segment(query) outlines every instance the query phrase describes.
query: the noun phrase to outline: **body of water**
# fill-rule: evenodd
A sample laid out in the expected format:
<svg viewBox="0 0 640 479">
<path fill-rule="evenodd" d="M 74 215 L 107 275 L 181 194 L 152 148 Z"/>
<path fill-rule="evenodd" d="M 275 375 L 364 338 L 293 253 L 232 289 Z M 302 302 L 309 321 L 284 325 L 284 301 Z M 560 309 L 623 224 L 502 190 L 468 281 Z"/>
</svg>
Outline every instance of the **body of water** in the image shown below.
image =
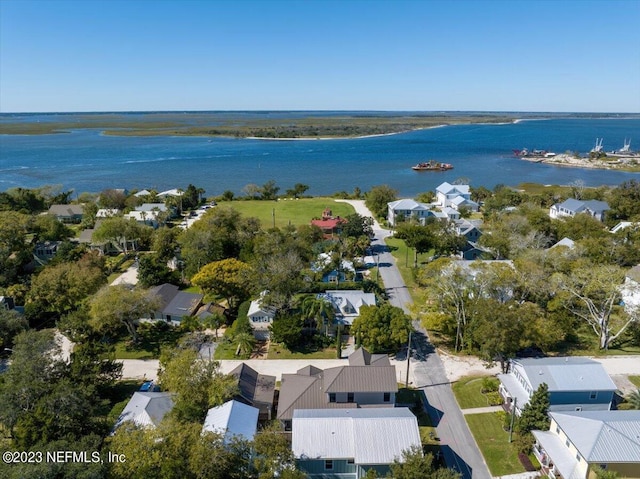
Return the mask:
<svg viewBox="0 0 640 479">
<path fill-rule="evenodd" d="M 309 195 L 323 195 L 341 191 L 352 192 L 356 186 L 365 191 L 376 185 L 386 184 L 398 190 L 403 197 L 434 189 L 442 182 L 466 177 L 472 186 L 516 185 L 523 182 L 535 182 L 545 184 L 568 184 L 579 179 L 590 186 L 619 184 L 628 179 L 640 179 L 640 174 L 603 170 L 589 170 L 532 163 L 513 157 L 512 149 L 543 149 L 556 152 L 577 151 L 586 154 L 593 146 L 597 138 L 604 138 L 604 150 L 609 151 L 621 148 L 625 139 L 631 139 L 631 148 L 640 149 L 640 119 L 548 119 L 497 125 L 471 125 L 449 126 L 386 136 L 354 139 L 294 141 L 272 141 L 224 138 L 186 137 L 122 137 L 101 135 L 100 130 L 84 129 L 63 134 L 41 135 L 0 135 L 0 190 L 16 187 L 36 187 L 48 184 L 60 184 L 77 192 L 97 192 L 107 188 L 156 189 L 184 188 L 190 183 L 205 189 L 208 196 L 218 195 L 228 189 L 240 195 L 244 186 L 251 183 L 260 185 L 274 179 L 283 192 L 297 183 L 309 184 Z M 445 172 L 414 172 L 410 166 L 430 159 L 452 163 L 455 169 Z M 42 121 L 47 121 L 48 115 L 42 115 Z"/>
</svg>

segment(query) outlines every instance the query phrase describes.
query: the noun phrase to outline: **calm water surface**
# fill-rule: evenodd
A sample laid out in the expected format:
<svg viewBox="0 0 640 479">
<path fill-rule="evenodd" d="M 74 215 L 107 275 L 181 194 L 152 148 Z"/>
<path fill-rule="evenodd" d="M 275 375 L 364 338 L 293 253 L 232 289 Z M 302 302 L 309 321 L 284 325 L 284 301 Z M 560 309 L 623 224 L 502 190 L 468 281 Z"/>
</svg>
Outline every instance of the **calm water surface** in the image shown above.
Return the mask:
<svg viewBox="0 0 640 479">
<path fill-rule="evenodd" d="M 191 183 L 204 188 L 210 197 L 231 189 L 238 195 L 248 183 L 262 184 L 272 179 L 284 190 L 299 182 L 310 186 L 309 194 L 319 195 L 352 190 L 358 185 L 364 192 L 374 185 L 388 184 L 406 196 L 433 189 L 442 182 L 464 177 L 474 186 L 492 187 L 500 183 L 514 185 L 525 181 L 547 184 L 566 184 L 580 179 L 588 185 L 617 184 L 632 178 L 640 179 L 640 174 L 597 170 L 587 170 L 530 163 L 513 157 L 512 150 L 521 148 L 587 152 L 593 147 L 596 138 L 604 138 L 604 149 L 608 151 L 621 148 L 625 139 L 631 139 L 632 149 L 640 149 L 640 119 L 553 119 L 501 125 L 470 125 L 442 127 L 395 135 L 357 139 L 294 141 L 270 141 L 222 138 L 184 137 L 121 137 L 101 135 L 99 130 L 83 129 L 66 134 L 44 135 L 0 135 L 0 190 L 15 187 L 35 187 L 47 184 L 60 184 L 77 192 L 101 190 L 107 188 L 154 188 L 161 190 L 186 186 Z M 414 172 L 410 167 L 418 162 L 431 159 L 453 163 L 455 168 L 446 172 Z"/>
</svg>

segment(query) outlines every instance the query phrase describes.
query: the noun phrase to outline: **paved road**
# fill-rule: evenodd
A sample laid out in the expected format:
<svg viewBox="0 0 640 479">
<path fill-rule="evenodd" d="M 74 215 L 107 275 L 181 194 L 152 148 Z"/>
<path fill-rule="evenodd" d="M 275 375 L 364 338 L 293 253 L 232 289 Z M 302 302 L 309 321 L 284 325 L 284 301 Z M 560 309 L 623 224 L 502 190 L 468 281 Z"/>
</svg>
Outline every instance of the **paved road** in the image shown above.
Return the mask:
<svg viewBox="0 0 640 479">
<path fill-rule="evenodd" d="M 443 455 L 447 465 L 462 473 L 463 479 L 488 479 L 492 477 L 455 399 L 442 362 L 434 348 L 429 342 L 425 331 L 417 320 L 414 324 L 416 332 L 412 341 L 416 359 L 412 360 L 413 385 L 424 391 L 427 402 L 426 409 L 437 431 Z M 412 299 L 394 260 L 383 239 L 391 234 L 376 224 L 374 228 L 375 239 L 372 243 L 373 254 L 378 260 L 380 274 L 392 304 L 402 308 L 408 313 L 408 306 L 412 304 Z M 364 206 L 363 202 L 350 202 L 361 215 L 372 216 Z"/>
</svg>

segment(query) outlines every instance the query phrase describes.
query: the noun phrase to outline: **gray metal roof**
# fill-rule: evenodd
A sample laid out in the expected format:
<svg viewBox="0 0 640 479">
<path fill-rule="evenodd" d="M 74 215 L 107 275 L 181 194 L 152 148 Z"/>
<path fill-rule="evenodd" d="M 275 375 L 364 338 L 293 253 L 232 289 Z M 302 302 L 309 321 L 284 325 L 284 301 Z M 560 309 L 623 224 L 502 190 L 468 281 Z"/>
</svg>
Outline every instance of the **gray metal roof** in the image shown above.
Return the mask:
<svg viewBox="0 0 640 479">
<path fill-rule="evenodd" d="M 398 210 L 424 211 L 431 209 L 427 204 L 418 202 L 412 199 L 402 199 L 392 202 L 388 203 L 388 207 L 395 211 Z"/>
<path fill-rule="evenodd" d="M 549 391 L 614 391 L 618 388 L 606 372 L 601 363 L 584 357 L 552 357 L 550 358 L 525 358 L 512 360 L 512 367 L 520 366 L 534 391 L 543 383 L 547 383 Z"/>
<path fill-rule="evenodd" d="M 256 432 L 259 413 L 258 409 L 235 400 L 231 400 L 219 406 L 209 409 L 203 427 L 203 431 L 209 431 L 224 435 L 224 442 L 228 442 L 234 437 L 244 440 L 252 440 Z"/>
<path fill-rule="evenodd" d="M 283 374 L 280 389 L 277 416 L 280 420 L 290 419 L 295 409 L 344 408 L 353 408 L 358 406 L 353 403 L 329 403 L 327 397 L 327 393 L 352 392 L 394 392 L 398 391 L 395 367 L 391 366 L 343 366 L 327 369 L 322 371 L 305 367 L 296 374 Z"/>
<path fill-rule="evenodd" d="M 51 214 L 58 216 L 63 216 L 65 217 L 70 216 L 74 216 L 83 215 L 84 207 L 80 204 L 55 204 L 51 205 L 48 211 Z"/>
<path fill-rule="evenodd" d="M 166 283 L 150 289 L 152 293 L 160 297 L 162 303 L 160 309 L 164 315 L 167 315 L 179 317 L 193 315 L 202 301 L 203 295 L 199 294 L 183 292 L 179 290 L 177 286 Z"/>
<path fill-rule="evenodd" d="M 159 425 L 165 415 L 172 409 L 174 404 L 170 393 L 166 392 L 141 392 L 137 391 L 132 397 L 125 407 L 114 427 L 115 428 L 119 427 L 124 421 L 131 421 L 140 426 L 150 426 L 155 427 Z"/>
<path fill-rule="evenodd" d="M 295 457 L 303 459 L 353 459 L 356 464 L 370 465 L 379 464 L 389 464 L 401 457 L 403 451 L 421 445 L 419 430 L 417 420 L 408 408 L 377 408 L 375 409 L 334 409 L 296 410 L 293 415 L 292 428 L 292 449 Z"/>
<path fill-rule="evenodd" d="M 590 411 L 559 413 L 550 413 L 551 418 L 555 421 L 586 460 L 591 463 L 635 462 L 640 464 L 640 410 L 632 411 Z"/>
<path fill-rule="evenodd" d="M 389 356 L 385 354 L 373 354 L 368 351 L 364 348 L 360 347 L 348 356 L 349 366 L 363 366 L 367 365 L 380 366 L 390 366 Z"/>
</svg>

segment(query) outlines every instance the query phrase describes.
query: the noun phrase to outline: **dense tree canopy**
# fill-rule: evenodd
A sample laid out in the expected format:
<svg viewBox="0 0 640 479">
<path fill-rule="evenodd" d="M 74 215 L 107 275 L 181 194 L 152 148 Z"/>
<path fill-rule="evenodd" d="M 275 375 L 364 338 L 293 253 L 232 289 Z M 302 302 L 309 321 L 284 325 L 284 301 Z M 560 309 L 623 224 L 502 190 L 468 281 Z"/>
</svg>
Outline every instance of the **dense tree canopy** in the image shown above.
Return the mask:
<svg viewBox="0 0 640 479">
<path fill-rule="evenodd" d="M 388 203 L 397 200 L 398 191 L 386 185 L 379 185 L 371 188 L 365 195 L 365 202 L 370 211 L 377 217 L 386 217 L 388 210 Z"/>
<path fill-rule="evenodd" d="M 202 267 L 198 273 L 192 279 L 192 283 L 200 288 L 208 294 L 212 294 L 220 296 L 226 299 L 231 310 L 235 310 L 242 301 L 248 298 L 250 291 L 249 281 L 252 270 L 248 264 L 233 258 L 221 260 L 210 263 Z"/>
<path fill-rule="evenodd" d="M 382 352 L 396 350 L 400 348 L 402 344 L 407 342 L 409 334 L 413 329 L 411 318 L 403 312 L 401 308 L 395 307 L 388 304 L 384 304 L 380 306 L 361 306 L 359 316 L 354 320 L 351 330 L 359 344 L 373 352 Z"/>
</svg>

